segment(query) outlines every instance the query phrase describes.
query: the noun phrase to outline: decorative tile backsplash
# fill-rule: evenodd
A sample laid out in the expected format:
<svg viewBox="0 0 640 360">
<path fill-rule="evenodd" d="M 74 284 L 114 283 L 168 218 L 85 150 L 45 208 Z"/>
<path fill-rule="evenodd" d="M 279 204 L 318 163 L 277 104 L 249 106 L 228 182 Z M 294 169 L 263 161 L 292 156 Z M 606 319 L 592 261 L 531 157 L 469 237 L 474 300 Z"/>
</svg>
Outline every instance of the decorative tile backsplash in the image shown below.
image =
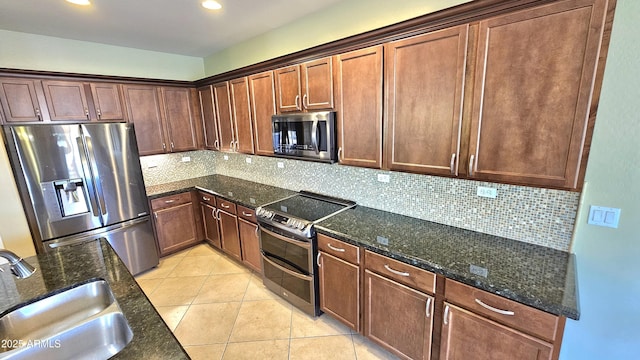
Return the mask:
<svg viewBox="0 0 640 360">
<path fill-rule="evenodd" d="M 147 185 L 212 174 L 220 174 L 294 190 L 307 190 L 356 201 L 360 205 L 440 223 L 544 246 L 564 251 L 569 250 L 579 199 L 579 193 L 565 191 L 402 173 L 322 163 L 229 153 L 200 151 L 188 153 L 141 157 Z M 498 196 L 494 199 L 477 197 L 477 186 L 496 187 Z M 390 175 L 390 183 L 383 183 L 378 181 L 378 174 Z M 191 156 L 191 163 L 181 163 L 181 156 Z M 146 169 L 151 162 L 157 164 L 156 168 Z M 277 166 L 282 162 L 283 168 Z"/>
</svg>

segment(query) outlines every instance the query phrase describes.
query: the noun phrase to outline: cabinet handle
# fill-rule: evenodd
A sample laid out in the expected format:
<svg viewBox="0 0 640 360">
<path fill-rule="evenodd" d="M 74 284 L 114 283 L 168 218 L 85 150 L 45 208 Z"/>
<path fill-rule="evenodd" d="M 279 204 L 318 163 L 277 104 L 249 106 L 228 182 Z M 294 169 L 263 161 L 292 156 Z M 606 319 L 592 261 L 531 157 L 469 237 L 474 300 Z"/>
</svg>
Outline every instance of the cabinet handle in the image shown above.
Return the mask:
<svg viewBox="0 0 640 360">
<path fill-rule="evenodd" d="M 220 209 L 216 209 L 216 218 L 219 222 L 221 220 L 220 213 Z"/>
<path fill-rule="evenodd" d="M 157 212 L 154 212 L 154 216 L 157 221 L 158 216 Z"/>
<path fill-rule="evenodd" d="M 35 111 L 36 117 L 37 115 L 38 120 L 42 120 L 42 118 L 41 113 L 39 108 L 36 108 Z"/>
<path fill-rule="evenodd" d="M 226 205 L 223 203 L 220 204 L 220 205 L 222 208 L 229 209 L 230 207 L 230 205 Z"/>
<path fill-rule="evenodd" d="M 512 316 L 516 314 L 512 311 L 499 309 L 491 306 L 484 303 L 480 300 L 476 298 L 475 301 L 477 303 L 483 307 L 491 311 L 498 313 L 502 315 Z"/>
<path fill-rule="evenodd" d="M 166 145 L 167 144 L 163 143 L 162 144 L 163 151 L 166 151 Z"/>
<path fill-rule="evenodd" d="M 242 210 L 242 215 L 247 217 L 251 217 L 253 216 L 252 213 L 246 213 L 243 211 Z"/>
<path fill-rule="evenodd" d="M 446 305 L 444 311 L 443 321 L 444 325 L 448 325 L 449 321 L 449 315 L 450 309 L 449 305 Z"/>
<path fill-rule="evenodd" d="M 174 145 L 173 140 L 170 144 L 171 146 L 171 150 L 174 151 Z"/>
<path fill-rule="evenodd" d="M 431 303 L 432 299 L 433 298 L 429 297 L 427 299 L 425 310 L 426 317 L 429 318 L 431 316 L 430 311 Z"/>
<path fill-rule="evenodd" d="M 345 249 L 341 248 L 337 248 L 331 245 L 332 244 L 327 244 L 328 247 L 333 250 L 339 252 L 345 252 Z"/>
<path fill-rule="evenodd" d="M 321 253 L 319 251 L 317 255 L 316 262 L 318 267 L 321 267 L 320 260 Z"/>
<path fill-rule="evenodd" d="M 450 164 L 450 170 L 452 175 L 455 175 L 455 171 L 454 167 L 455 163 L 456 153 L 453 153 L 451 157 Z"/>
<path fill-rule="evenodd" d="M 307 94 L 304 94 L 303 97 L 302 101 L 302 105 L 306 110 L 308 107 L 308 98 Z"/>
<path fill-rule="evenodd" d="M 206 197 L 203 196 L 202 199 L 205 201 L 210 201 L 211 199 L 212 198 Z"/>
<path fill-rule="evenodd" d="M 165 200 L 166 205 L 167 204 L 173 203 L 176 201 L 174 200 Z"/>
<path fill-rule="evenodd" d="M 217 219 L 215 212 L 216 212 L 216 209 L 212 209 L 212 217 L 216 219 Z"/>
<path fill-rule="evenodd" d="M 237 139 L 235 142 L 235 149 L 234 151 L 238 152 L 239 147 L 239 143 Z"/>
<path fill-rule="evenodd" d="M 301 110 L 299 103 L 299 95 L 296 95 L 295 100 L 295 105 L 297 110 Z"/>
<path fill-rule="evenodd" d="M 343 153 L 342 147 L 339 147 L 337 154 L 338 156 L 338 161 L 341 162 L 342 162 L 342 151 Z"/>
<path fill-rule="evenodd" d="M 260 238 L 259 237 L 259 226 L 256 225 L 255 230 L 256 237 Z"/>
<path fill-rule="evenodd" d="M 234 147 L 234 143 L 233 139 L 230 143 L 230 149 L 232 152 Z"/>
<path fill-rule="evenodd" d="M 217 138 L 214 142 L 214 148 L 217 150 L 219 150 L 219 141 Z"/>
<path fill-rule="evenodd" d="M 96 109 L 96 112 L 99 119 L 101 118 L 101 111 L 98 107 L 98 109 Z"/>
<path fill-rule="evenodd" d="M 90 120 L 89 112 L 88 108 L 83 109 L 85 110 L 85 114 L 88 120 Z"/>
<path fill-rule="evenodd" d="M 473 176 L 473 171 L 475 155 L 471 155 L 470 158 L 469 163 L 468 174 L 469 176 Z"/>
<path fill-rule="evenodd" d="M 394 273 L 394 274 L 406 277 L 409 277 L 410 275 L 409 273 L 405 272 L 398 271 L 393 269 L 387 264 L 384 265 L 385 269 L 386 269 L 392 273 Z"/>
</svg>

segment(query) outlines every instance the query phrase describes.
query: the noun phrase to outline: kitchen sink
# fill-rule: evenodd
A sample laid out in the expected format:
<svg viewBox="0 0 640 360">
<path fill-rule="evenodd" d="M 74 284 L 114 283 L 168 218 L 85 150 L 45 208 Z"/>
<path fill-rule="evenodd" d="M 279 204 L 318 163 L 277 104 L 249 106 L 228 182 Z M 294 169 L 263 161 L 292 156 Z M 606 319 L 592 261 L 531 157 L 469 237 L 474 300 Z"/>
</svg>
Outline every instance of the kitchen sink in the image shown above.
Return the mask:
<svg viewBox="0 0 640 360">
<path fill-rule="evenodd" d="M 0 341 L 5 341 L 0 347 L 0 359 L 107 359 L 122 350 L 132 339 L 133 333 L 107 282 L 103 280 L 95 280 L 53 295 L 15 309 L 0 318 Z"/>
</svg>

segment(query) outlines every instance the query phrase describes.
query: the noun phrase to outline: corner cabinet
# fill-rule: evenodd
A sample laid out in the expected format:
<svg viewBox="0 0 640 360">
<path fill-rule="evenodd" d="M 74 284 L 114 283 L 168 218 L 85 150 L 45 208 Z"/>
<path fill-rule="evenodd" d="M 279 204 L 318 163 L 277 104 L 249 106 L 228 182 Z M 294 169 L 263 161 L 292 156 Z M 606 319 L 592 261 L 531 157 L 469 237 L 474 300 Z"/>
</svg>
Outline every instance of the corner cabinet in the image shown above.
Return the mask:
<svg viewBox="0 0 640 360">
<path fill-rule="evenodd" d="M 499 16 L 479 22 L 478 51 L 475 80 L 468 167 L 469 178 L 565 188 L 577 188 L 589 117 L 596 114 L 590 109 L 602 39 L 606 9 L 606 0 L 566 0 Z"/>
<path fill-rule="evenodd" d="M 164 256 L 177 251 L 191 246 L 201 241 L 199 238 L 196 223 L 197 218 L 195 215 L 191 192 L 186 192 L 175 195 L 151 200 L 151 206 L 157 238 L 160 256 Z"/>
<path fill-rule="evenodd" d="M 372 47 L 334 56 L 335 70 L 334 77 L 336 93 L 338 159 L 341 164 L 374 168 L 382 168 L 382 126 L 383 92 L 383 46 L 378 46 Z"/>
</svg>

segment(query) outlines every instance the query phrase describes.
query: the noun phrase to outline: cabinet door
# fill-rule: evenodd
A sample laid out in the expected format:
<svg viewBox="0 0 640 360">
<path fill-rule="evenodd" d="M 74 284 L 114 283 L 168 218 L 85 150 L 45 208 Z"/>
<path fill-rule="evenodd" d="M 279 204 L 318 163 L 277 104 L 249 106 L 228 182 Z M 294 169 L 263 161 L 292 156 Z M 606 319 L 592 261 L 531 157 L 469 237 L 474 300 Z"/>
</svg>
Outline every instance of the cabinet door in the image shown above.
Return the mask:
<svg viewBox="0 0 640 360">
<path fill-rule="evenodd" d="M 90 86 L 97 119 L 100 121 L 121 121 L 125 119 L 122 103 L 122 98 L 120 89 L 120 85 L 108 83 L 91 83 Z"/>
<path fill-rule="evenodd" d="M 272 116 L 276 114 L 275 95 L 273 72 L 269 71 L 258 74 L 249 76 L 249 83 L 251 99 L 251 114 L 253 121 L 255 148 L 255 153 L 259 155 L 273 155 L 274 151 L 273 147 L 272 132 Z"/>
<path fill-rule="evenodd" d="M 501 360 L 522 359 L 549 360 L 552 355 L 552 345 L 482 317 L 458 307 L 445 303 L 441 337 L 440 360 L 465 360 L 470 359 L 485 360 Z"/>
<path fill-rule="evenodd" d="M 125 100 L 125 104 L 129 121 L 134 123 L 138 147 L 140 155 L 147 155 L 163 153 L 167 151 L 165 140 L 159 95 L 156 87 L 139 85 L 124 85 L 123 89 Z"/>
<path fill-rule="evenodd" d="M 242 261 L 240 241 L 238 230 L 238 221 L 237 216 L 227 213 L 224 211 L 219 211 L 218 213 L 220 229 L 221 243 L 223 251 Z"/>
<path fill-rule="evenodd" d="M 198 89 L 204 133 L 205 147 L 212 150 L 219 150 L 219 142 L 217 124 L 215 114 L 215 110 L 213 96 L 213 91 L 211 85 Z"/>
<path fill-rule="evenodd" d="M 24 79 L 2 78 L 0 81 L 0 99 L 4 113 L 5 122 L 10 124 L 24 122 L 37 122 L 43 120 L 43 113 L 37 95 L 36 88 L 41 86 L 39 81 Z"/>
<path fill-rule="evenodd" d="M 350 165 L 377 168 L 382 167 L 382 114 L 383 92 L 383 49 L 381 45 L 336 56 L 336 102 L 338 129 L 338 150 L 339 162 L 346 165 Z"/>
<path fill-rule="evenodd" d="M 220 234 L 218 228 L 218 223 L 216 215 L 216 209 L 213 207 L 205 203 L 200 203 L 202 219 L 203 223 L 205 240 L 216 248 L 221 249 Z"/>
<path fill-rule="evenodd" d="M 154 212 L 158 242 L 161 256 L 189 246 L 200 241 L 197 237 L 196 225 L 194 219 L 193 204 L 190 202 L 184 204 L 159 210 Z"/>
<path fill-rule="evenodd" d="M 331 57 L 321 59 L 301 64 L 303 85 L 302 105 L 305 110 L 328 109 L 333 109 L 334 105 L 333 80 L 333 62 Z"/>
<path fill-rule="evenodd" d="M 231 91 L 233 115 L 232 116 L 235 127 L 235 150 L 243 153 L 250 154 L 254 154 L 253 132 L 250 108 L 250 101 L 248 81 L 246 77 L 230 81 L 229 83 Z"/>
<path fill-rule="evenodd" d="M 301 91 L 300 74 L 299 65 L 287 67 L 275 70 L 274 73 L 276 81 L 276 100 L 279 113 L 284 112 L 293 112 L 302 110 L 301 103 Z"/>
<path fill-rule="evenodd" d="M 605 1 L 595 0 L 560 1 L 559 2 L 500 16 L 480 22 L 478 51 L 471 131 L 469 167 L 472 178 L 536 185 L 576 188 L 581 160 L 605 14 Z"/>
<path fill-rule="evenodd" d="M 321 310 L 342 322 L 353 330 L 360 331 L 360 268 L 327 253 L 321 252 L 319 258 L 319 284 L 320 304 Z"/>
<path fill-rule="evenodd" d="M 84 86 L 82 82 L 58 81 L 43 80 L 42 84 L 51 120 L 85 121 L 90 121 L 89 111 Z"/>
<path fill-rule="evenodd" d="M 220 150 L 225 151 L 232 151 L 234 147 L 233 145 L 234 137 L 232 117 L 231 100 L 228 82 L 221 83 L 213 84 L 213 91 L 215 103 L 216 116 L 220 139 Z"/>
<path fill-rule="evenodd" d="M 364 335 L 401 357 L 412 359 L 430 359 L 433 321 L 433 297 L 417 291 L 381 276 L 370 272 L 366 269 L 364 278 L 365 284 L 365 296 Z"/>
<path fill-rule="evenodd" d="M 193 150 L 197 148 L 196 132 L 195 128 L 193 112 L 192 113 L 190 90 L 187 88 L 173 88 L 165 87 L 161 89 L 164 106 L 166 126 L 170 149 L 174 152 Z"/>
<path fill-rule="evenodd" d="M 385 168 L 420 173 L 444 175 L 457 175 L 457 163 L 460 145 L 463 88 L 465 69 L 468 25 L 464 25 L 386 44 L 385 53 L 386 88 L 387 92 L 385 124 Z"/>
<path fill-rule="evenodd" d="M 258 225 L 239 219 L 238 226 L 242 249 L 242 255 L 243 261 L 247 266 L 261 274 L 262 272 L 261 257 L 258 233 Z"/>
</svg>

